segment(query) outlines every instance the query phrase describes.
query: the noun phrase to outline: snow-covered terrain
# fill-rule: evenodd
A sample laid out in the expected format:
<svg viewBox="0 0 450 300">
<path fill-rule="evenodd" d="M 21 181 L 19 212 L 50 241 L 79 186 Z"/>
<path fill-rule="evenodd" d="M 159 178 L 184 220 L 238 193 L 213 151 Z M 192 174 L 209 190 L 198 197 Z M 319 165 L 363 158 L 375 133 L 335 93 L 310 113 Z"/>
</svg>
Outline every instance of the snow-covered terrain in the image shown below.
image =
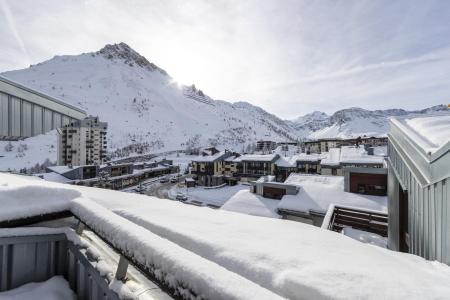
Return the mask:
<svg viewBox="0 0 450 300">
<path fill-rule="evenodd" d="M 146 144 L 148 151 L 157 151 L 179 149 L 202 145 L 218 144 L 241 150 L 244 145 L 262 138 L 280 141 L 292 140 L 297 137 L 295 131 L 282 120 L 257 107 L 245 102 L 230 103 L 209 98 L 200 90 L 192 86 L 180 86 L 164 71 L 123 43 L 106 46 L 98 52 L 88 53 L 75 56 L 57 56 L 47 61 L 34 65 L 27 69 L 8 72 L 1 74 L 12 80 L 61 99 L 69 103 L 84 109 L 91 115 L 98 115 L 102 121 L 109 122 L 108 137 L 110 149 L 122 148 L 131 144 Z"/>
<path fill-rule="evenodd" d="M 444 264 L 428 261 L 418 256 L 392 251 L 360 242 L 341 234 L 302 223 L 247 215 L 228 211 L 190 206 L 177 202 L 108 190 L 59 184 L 28 177 L 0 173 L 0 202 L 5 209 L 0 210 L 0 220 L 13 218 L 15 202 L 19 201 L 22 208 L 21 216 L 35 216 L 49 211 L 44 206 L 52 207 L 53 212 L 68 209 L 114 245 L 142 264 L 156 272 L 158 278 L 174 288 L 183 287 L 183 295 L 191 296 L 190 290 L 200 298 L 213 299 L 397 299 L 448 299 L 450 294 L 450 268 Z M 62 197 L 50 197 L 55 190 Z"/>
<path fill-rule="evenodd" d="M 417 111 L 408 111 L 401 109 L 378 110 L 372 111 L 356 107 L 341 110 L 336 112 L 332 115 L 328 116 L 324 113 L 317 111 L 291 121 L 286 122 L 295 128 L 299 136 L 311 139 L 330 138 L 349 138 L 361 136 L 377 136 L 386 135 L 389 130 L 389 117 L 413 115 L 425 115 L 438 112 L 443 113 L 450 113 L 450 109 L 444 105 L 440 105 Z"/>
<path fill-rule="evenodd" d="M 338 111 L 330 116 L 317 111 L 291 121 L 282 120 L 260 108 L 245 102 L 229 102 L 211 99 L 202 91 L 194 86 L 181 86 L 163 70 L 140 55 L 124 43 L 104 46 L 100 51 L 72 56 L 58 56 L 26 69 L 6 72 L 2 76 L 37 90 L 56 97 L 85 110 L 91 115 L 98 115 L 102 120 L 109 122 L 108 135 L 109 150 L 125 149 L 121 155 L 129 155 L 138 149 L 142 152 L 158 153 L 168 150 L 179 150 L 214 145 L 239 151 L 260 139 L 280 141 L 291 141 L 304 138 L 314 139 L 328 137 L 353 137 L 363 135 L 384 135 L 389 131 L 388 118 L 392 116 L 401 116 L 411 114 L 424 114 L 437 111 L 448 111 L 447 107 L 443 105 L 419 111 L 410 112 L 400 109 L 371 111 L 358 108 L 351 108 Z M 28 168 L 43 163 L 48 157 L 51 162 L 56 161 L 56 138 L 45 135 L 23 141 L 30 147 L 22 153 L 23 157 L 16 157 L 16 153 L 4 153 L 5 142 L 0 142 L 0 162 L 0 170 Z"/>
<path fill-rule="evenodd" d="M 45 134 L 29 138 L 22 141 L 0 141 L 0 171 L 13 170 L 18 171 L 23 168 L 26 168 L 34 173 L 45 171 L 45 167 L 56 163 L 57 159 L 57 142 L 56 129 Z"/>
</svg>

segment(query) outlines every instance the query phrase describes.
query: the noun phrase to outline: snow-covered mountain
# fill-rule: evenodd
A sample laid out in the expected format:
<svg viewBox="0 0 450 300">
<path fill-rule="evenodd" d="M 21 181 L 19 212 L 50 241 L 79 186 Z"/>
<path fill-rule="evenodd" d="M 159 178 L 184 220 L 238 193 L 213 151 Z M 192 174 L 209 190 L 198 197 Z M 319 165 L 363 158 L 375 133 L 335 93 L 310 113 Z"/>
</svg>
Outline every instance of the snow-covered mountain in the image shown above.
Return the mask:
<svg viewBox="0 0 450 300">
<path fill-rule="evenodd" d="M 372 111 L 356 107 L 340 110 L 329 116 L 322 112 L 315 112 L 287 122 L 298 132 L 299 136 L 311 139 L 328 138 L 332 138 L 336 137 L 345 138 L 361 136 L 374 136 L 385 135 L 389 130 L 389 125 L 388 118 L 396 116 L 402 116 L 414 114 L 427 114 L 437 112 L 450 112 L 449 108 L 443 104 L 425 109 L 414 111 L 408 111 L 401 109 L 378 110 Z"/>
<path fill-rule="evenodd" d="M 231 103 L 212 99 L 194 86 L 180 86 L 165 71 L 149 61 L 125 44 L 106 45 L 101 51 L 73 56 L 56 56 L 49 60 L 26 69 L 7 72 L 2 75 L 20 83 L 56 97 L 86 110 L 89 114 L 98 116 L 109 124 L 108 135 L 110 149 L 117 149 L 133 144 L 147 145 L 145 150 L 154 151 L 181 149 L 191 146 L 218 145 L 241 150 L 244 144 L 251 143 L 261 138 L 281 141 L 297 139 L 296 131 L 282 120 L 258 107 L 245 102 Z"/>
<path fill-rule="evenodd" d="M 137 150 L 145 152 L 159 152 L 213 145 L 239 150 L 259 139 L 282 141 L 331 137 L 350 137 L 368 135 L 384 135 L 389 131 L 388 117 L 411 114 L 424 114 L 437 111 L 449 111 L 445 105 L 433 107 L 419 111 L 408 111 L 397 109 L 371 111 L 359 108 L 349 108 L 338 111 L 331 115 L 316 111 L 291 121 L 283 120 L 258 107 L 245 102 L 232 103 L 210 98 L 202 91 L 194 86 L 183 86 L 176 83 L 165 71 L 149 61 L 125 44 L 121 43 L 107 46 L 96 52 L 72 56 L 58 56 L 26 69 L 7 72 L 2 75 L 10 79 L 63 100 L 84 109 L 91 115 L 98 115 L 102 120 L 109 123 L 108 136 L 110 149 L 117 155 L 126 155 Z M 13 143 L 12 147 L 4 141 L 0 143 L 0 169 L 30 167 L 56 161 L 56 137 L 54 132 Z"/>
</svg>

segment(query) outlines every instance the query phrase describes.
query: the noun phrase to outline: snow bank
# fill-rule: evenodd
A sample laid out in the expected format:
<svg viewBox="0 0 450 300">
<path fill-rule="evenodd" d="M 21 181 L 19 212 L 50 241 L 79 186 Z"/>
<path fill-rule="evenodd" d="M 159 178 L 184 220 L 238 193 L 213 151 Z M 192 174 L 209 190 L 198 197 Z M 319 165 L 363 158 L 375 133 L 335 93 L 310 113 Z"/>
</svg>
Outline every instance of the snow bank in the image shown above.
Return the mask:
<svg viewBox="0 0 450 300">
<path fill-rule="evenodd" d="M 69 284 L 62 276 L 56 276 L 51 278 L 44 282 L 36 283 L 29 283 L 21 286 L 15 289 L 4 292 L 0 292 L 0 299 L 17 300 L 42 299 L 49 300 L 72 299 L 76 299 L 74 292 L 70 289 Z"/>
<path fill-rule="evenodd" d="M 107 190 L 50 183 L 40 180 L 42 186 L 76 191 L 82 195 L 77 199 L 66 198 L 71 210 L 84 221 L 112 243 L 140 263 L 151 269 L 156 276 L 188 297 L 194 292 L 199 296 L 212 299 L 274 299 L 281 297 L 292 299 L 405 299 L 444 299 L 450 296 L 450 268 L 443 264 L 427 261 L 417 256 L 395 252 L 356 241 L 341 234 L 297 222 L 252 216 L 221 210 L 190 206 L 173 201 Z M 9 187 L 22 188 L 36 184 L 37 180 L 1 174 L 0 182 L 14 182 Z M 3 204 L 3 194 L 9 192 L 3 188 L 0 192 L 0 203 Z M 17 194 L 17 200 L 21 201 L 30 194 Z M 31 202 L 23 202 L 26 207 Z M 321 188 L 318 193 L 325 193 Z"/>
<path fill-rule="evenodd" d="M 404 120 L 407 125 L 408 126 L 417 133 L 420 137 L 415 139 L 419 146 L 423 147 L 426 152 L 436 152 L 440 148 L 450 141 L 450 115 L 436 115 L 438 116 L 424 117 L 419 117 L 407 119 Z M 429 144 L 427 145 L 423 140 L 427 141 Z"/>
<path fill-rule="evenodd" d="M 354 299 L 358 298 L 371 299 L 399 299 L 403 298 L 416 299 L 445 297 L 450 291 L 450 268 L 442 264 L 429 262 L 419 257 L 396 252 L 361 243 L 337 233 L 297 222 L 268 218 L 256 217 L 219 210 L 191 207 L 195 213 L 190 210 L 184 212 L 171 210 L 162 215 L 162 208 L 155 210 L 153 204 L 138 208 L 121 210 L 117 213 L 156 234 L 173 242 L 186 249 L 220 265 L 284 297 L 291 299 Z M 427 278 L 417 277 L 418 273 L 423 274 Z"/>
<path fill-rule="evenodd" d="M 277 218 L 281 218 L 276 212 L 279 201 L 265 198 L 251 192 L 247 189 L 238 192 L 227 201 L 226 200 L 225 204 L 220 208 L 224 210 L 242 213 L 250 215 L 268 217 Z"/>
<path fill-rule="evenodd" d="M 122 250 L 141 264 L 146 266 L 159 279 L 183 295 L 193 292 L 192 297 L 196 295 L 209 299 L 277 299 L 277 295 L 234 273 L 230 272 L 224 268 L 193 253 L 117 215 L 100 205 L 88 200 L 80 198 L 72 201 L 72 211 L 96 231 L 118 248 Z"/>
<path fill-rule="evenodd" d="M 342 234 L 364 243 L 375 245 L 380 247 L 387 248 L 387 238 L 381 236 L 377 234 L 360 230 L 349 227 L 345 227 L 342 231 Z"/>
<path fill-rule="evenodd" d="M 189 197 L 189 201 L 193 201 L 192 200 L 201 202 L 204 204 L 211 204 L 217 206 L 221 206 L 238 192 L 244 190 L 248 190 L 250 187 L 243 185 L 239 184 L 234 186 L 224 186 L 220 188 L 210 189 L 203 187 L 199 186 L 191 188 L 175 188 L 171 190 L 171 194 L 175 196 L 177 192 L 185 194 Z"/>
<path fill-rule="evenodd" d="M 0 199 L 1 207 L 6 209 L 0 209 L 0 221 L 4 221 L 13 219 L 29 217 L 42 214 L 65 211 L 69 209 L 69 200 L 75 199 L 82 194 L 78 191 L 71 189 L 59 187 L 53 187 L 41 186 L 34 183 L 31 185 L 9 187 L 8 185 L 0 185 Z"/>
<path fill-rule="evenodd" d="M 55 163 L 57 159 L 57 140 L 56 129 L 47 133 L 28 138 L 21 141 L 0 141 L 0 171 L 13 170 L 19 171 L 22 168 L 30 168 L 35 167 L 36 164 L 45 164 L 48 158 L 47 164 L 49 162 Z"/>
</svg>

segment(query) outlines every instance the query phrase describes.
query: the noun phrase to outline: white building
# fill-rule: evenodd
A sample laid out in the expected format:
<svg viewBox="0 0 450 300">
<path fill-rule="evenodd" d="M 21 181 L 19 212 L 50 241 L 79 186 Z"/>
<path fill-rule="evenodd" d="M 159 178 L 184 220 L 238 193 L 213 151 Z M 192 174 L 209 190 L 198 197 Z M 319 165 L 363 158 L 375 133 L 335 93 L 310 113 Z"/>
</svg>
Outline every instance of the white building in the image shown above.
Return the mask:
<svg viewBox="0 0 450 300">
<path fill-rule="evenodd" d="M 88 117 L 83 120 L 73 122 L 59 129 L 58 130 L 58 165 L 75 165 L 79 166 L 84 165 L 100 164 L 104 162 L 106 157 L 106 136 L 107 122 L 99 122 L 98 117 Z"/>
</svg>

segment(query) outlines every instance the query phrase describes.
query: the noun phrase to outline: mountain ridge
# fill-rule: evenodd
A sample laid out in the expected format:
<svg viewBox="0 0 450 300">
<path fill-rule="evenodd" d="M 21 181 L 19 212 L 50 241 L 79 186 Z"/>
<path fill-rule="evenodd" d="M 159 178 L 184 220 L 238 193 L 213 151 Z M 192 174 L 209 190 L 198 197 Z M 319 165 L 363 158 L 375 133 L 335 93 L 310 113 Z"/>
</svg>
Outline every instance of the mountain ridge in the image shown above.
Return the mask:
<svg viewBox="0 0 450 300">
<path fill-rule="evenodd" d="M 212 145 L 238 150 L 260 139 L 280 141 L 295 141 L 299 139 L 312 139 L 326 137 L 352 137 L 358 135 L 382 135 L 388 132 L 388 117 L 406 115 L 413 113 L 427 113 L 447 109 L 444 105 L 416 111 L 408 111 L 401 109 L 376 110 L 372 111 L 356 107 L 342 109 L 330 115 L 317 111 L 299 117 L 294 120 L 283 120 L 275 115 L 245 101 L 230 102 L 222 100 L 214 100 L 194 85 L 187 86 L 178 84 L 165 70 L 156 65 L 124 43 L 105 45 L 101 50 L 77 55 L 59 55 L 25 69 L 1 73 L 6 77 L 82 108 L 92 115 L 96 115 L 110 124 L 108 139 L 109 150 L 113 151 L 135 145 L 148 151 L 178 150 L 188 148 Z"/>
</svg>

